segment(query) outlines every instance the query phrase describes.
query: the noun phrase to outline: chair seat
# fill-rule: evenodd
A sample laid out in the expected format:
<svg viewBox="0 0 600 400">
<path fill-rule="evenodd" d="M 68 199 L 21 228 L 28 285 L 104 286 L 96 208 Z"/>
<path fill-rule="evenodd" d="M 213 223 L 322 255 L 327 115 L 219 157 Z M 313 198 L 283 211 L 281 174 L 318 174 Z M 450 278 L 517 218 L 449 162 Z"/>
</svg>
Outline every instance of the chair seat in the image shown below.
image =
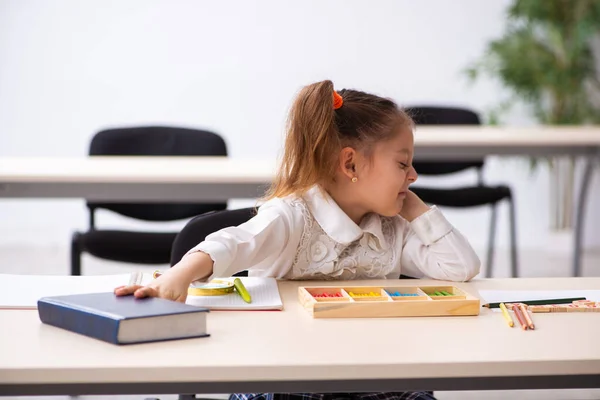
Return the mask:
<svg viewBox="0 0 600 400">
<path fill-rule="evenodd" d="M 456 208 L 479 206 L 494 204 L 506 198 L 511 197 L 511 189 L 507 186 L 502 185 L 500 186 L 480 186 L 457 188 L 437 188 L 417 187 L 411 186 L 410 190 L 413 192 L 426 203 L 450 207 L 458 207 Z"/>
<path fill-rule="evenodd" d="M 168 264 L 170 260 L 170 256 L 172 244 L 177 234 L 164 232 L 143 232 L 112 230 L 89 230 L 91 231 L 79 234 L 79 242 L 82 249 L 97 257 L 114 261 L 147 264 Z"/>
</svg>

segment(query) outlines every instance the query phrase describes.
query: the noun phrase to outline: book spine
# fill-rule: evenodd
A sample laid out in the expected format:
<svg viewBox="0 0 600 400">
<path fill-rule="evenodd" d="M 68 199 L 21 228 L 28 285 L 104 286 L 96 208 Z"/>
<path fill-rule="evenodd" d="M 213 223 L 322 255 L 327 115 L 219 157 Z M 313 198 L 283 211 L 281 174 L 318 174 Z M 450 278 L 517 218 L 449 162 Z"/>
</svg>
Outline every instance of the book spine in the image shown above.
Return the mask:
<svg viewBox="0 0 600 400">
<path fill-rule="evenodd" d="M 70 307 L 64 304 L 57 304 L 49 301 L 41 300 L 38 303 L 38 312 L 40 319 L 43 323 L 57 327 L 114 344 L 118 344 L 118 333 L 120 320 Z"/>
</svg>

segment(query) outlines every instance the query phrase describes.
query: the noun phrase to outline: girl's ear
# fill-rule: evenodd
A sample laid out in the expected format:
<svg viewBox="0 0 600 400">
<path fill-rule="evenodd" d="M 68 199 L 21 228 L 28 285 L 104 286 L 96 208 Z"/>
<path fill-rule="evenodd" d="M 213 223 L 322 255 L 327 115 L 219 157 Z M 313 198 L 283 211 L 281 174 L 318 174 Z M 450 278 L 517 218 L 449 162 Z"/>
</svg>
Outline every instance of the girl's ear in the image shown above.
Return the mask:
<svg viewBox="0 0 600 400">
<path fill-rule="evenodd" d="M 357 175 L 357 168 L 356 164 L 358 160 L 358 154 L 355 149 L 349 147 L 345 147 L 340 151 L 339 160 L 339 168 L 344 175 L 350 180 Z"/>
</svg>

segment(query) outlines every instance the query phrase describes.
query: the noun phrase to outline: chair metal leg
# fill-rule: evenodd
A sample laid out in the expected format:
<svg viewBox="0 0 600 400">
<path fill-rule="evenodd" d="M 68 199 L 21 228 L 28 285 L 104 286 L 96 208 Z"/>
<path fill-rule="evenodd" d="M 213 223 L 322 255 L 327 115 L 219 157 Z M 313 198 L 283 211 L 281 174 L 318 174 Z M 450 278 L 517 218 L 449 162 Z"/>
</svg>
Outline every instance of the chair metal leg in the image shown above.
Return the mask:
<svg viewBox="0 0 600 400">
<path fill-rule="evenodd" d="M 511 277 L 515 277 L 515 278 L 519 276 L 517 251 L 516 214 L 514 200 L 512 196 L 508 198 L 509 210 L 509 218 L 510 240 L 511 264 Z"/>
<path fill-rule="evenodd" d="M 574 231 L 573 268 L 572 275 L 576 277 L 581 276 L 581 263 L 582 247 L 584 223 L 583 223 L 586 210 L 586 202 L 588 195 L 591 178 L 595 161 L 592 157 L 587 157 L 585 167 L 581 183 L 577 207 L 575 211 L 576 215 Z"/>
<path fill-rule="evenodd" d="M 491 216 L 488 246 L 487 252 L 486 269 L 485 277 L 489 279 L 492 275 L 493 265 L 494 252 L 495 242 L 496 224 L 497 216 L 497 204 L 492 204 L 491 209 Z"/>
<path fill-rule="evenodd" d="M 81 258 L 80 235 L 78 232 L 75 232 L 72 237 L 71 244 L 71 255 L 70 253 L 71 261 L 71 275 L 76 276 L 81 275 Z"/>
</svg>

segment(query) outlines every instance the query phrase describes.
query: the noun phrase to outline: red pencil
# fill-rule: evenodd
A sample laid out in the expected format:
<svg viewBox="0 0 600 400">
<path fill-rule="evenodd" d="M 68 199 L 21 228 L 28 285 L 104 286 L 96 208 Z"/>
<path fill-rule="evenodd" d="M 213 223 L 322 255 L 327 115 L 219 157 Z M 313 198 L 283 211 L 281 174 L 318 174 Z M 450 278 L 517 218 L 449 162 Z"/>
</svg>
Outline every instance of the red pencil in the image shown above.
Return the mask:
<svg viewBox="0 0 600 400">
<path fill-rule="evenodd" d="M 524 317 L 521 313 L 521 311 L 518 304 L 512 304 L 511 306 L 514 313 L 522 327 L 523 330 L 527 330 L 528 328 L 527 324 Z"/>
<path fill-rule="evenodd" d="M 529 315 L 528 311 L 526 307 L 522 302 L 519 306 L 520 310 L 522 313 L 524 317 L 529 328 L 529 329 L 534 330 L 535 328 L 532 319 Z"/>
</svg>

